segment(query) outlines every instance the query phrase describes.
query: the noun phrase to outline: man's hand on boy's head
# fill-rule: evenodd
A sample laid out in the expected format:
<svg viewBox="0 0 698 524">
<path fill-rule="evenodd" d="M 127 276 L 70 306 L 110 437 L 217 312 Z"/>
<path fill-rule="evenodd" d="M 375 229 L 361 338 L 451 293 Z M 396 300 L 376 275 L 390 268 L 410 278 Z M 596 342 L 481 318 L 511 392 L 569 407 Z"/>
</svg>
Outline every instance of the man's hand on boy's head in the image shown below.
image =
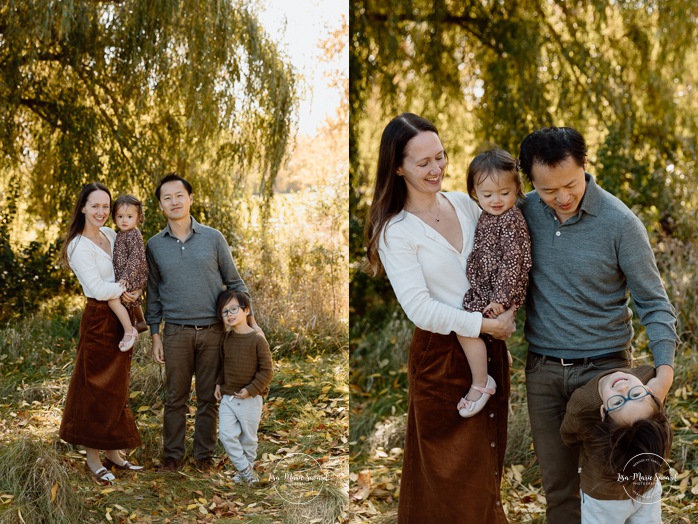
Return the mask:
<svg viewBox="0 0 698 524">
<path fill-rule="evenodd" d="M 256 322 L 254 315 L 248 315 L 247 320 L 248 325 L 252 328 L 257 332 L 262 335 L 265 339 L 266 341 L 266 336 L 261 328 Z"/>
<path fill-rule="evenodd" d="M 656 370 L 656 376 L 648 381 L 646 385 L 652 392 L 655 397 L 661 402 L 664 402 L 673 382 L 674 372 L 673 367 L 666 365 L 660 365 Z"/>
</svg>

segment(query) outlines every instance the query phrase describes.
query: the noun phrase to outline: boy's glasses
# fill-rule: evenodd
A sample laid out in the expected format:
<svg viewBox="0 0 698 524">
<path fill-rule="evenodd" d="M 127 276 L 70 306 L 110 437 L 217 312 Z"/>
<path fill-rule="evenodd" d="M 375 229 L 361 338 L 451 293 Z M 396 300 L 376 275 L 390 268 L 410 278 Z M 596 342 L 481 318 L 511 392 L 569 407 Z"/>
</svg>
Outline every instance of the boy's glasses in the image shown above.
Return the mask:
<svg viewBox="0 0 698 524">
<path fill-rule="evenodd" d="M 613 395 L 606 401 L 607 412 L 611 412 L 620 408 L 628 401 L 635 400 L 639 400 L 651 394 L 651 393 L 644 385 L 637 385 L 629 389 L 627 396 L 619 395 Z"/>
<path fill-rule="evenodd" d="M 237 305 L 239 306 L 234 306 L 228 309 L 223 309 L 221 313 L 223 318 L 229 315 L 237 314 L 242 306 Z"/>
</svg>

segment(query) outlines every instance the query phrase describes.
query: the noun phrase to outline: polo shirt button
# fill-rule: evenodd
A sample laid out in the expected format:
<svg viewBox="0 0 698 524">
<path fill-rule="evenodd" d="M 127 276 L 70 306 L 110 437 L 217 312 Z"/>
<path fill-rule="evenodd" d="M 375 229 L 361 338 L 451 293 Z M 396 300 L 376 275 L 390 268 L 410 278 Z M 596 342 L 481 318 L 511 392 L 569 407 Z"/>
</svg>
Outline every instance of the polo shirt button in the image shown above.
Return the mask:
<svg viewBox="0 0 698 524">
<path fill-rule="evenodd" d="M 561 234 L 561 233 L 562 232 L 558 231 L 554 234 L 559 237 Z"/>
<path fill-rule="evenodd" d="M 496 442 L 491 442 L 491 444 L 490 444 L 492 448 L 494 448 L 496 444 L 494 443 Z"/>
<path fill-rule="evenodd" d="M 490 418 L 494 418 L 495 415 L 494 412 L 491 412 L 489 415 Z"/>
<path fill-rule="evenodd" d="M 500 501 L 496 501 L 496 506 L 498 506 L 498 508 L 501 504 L 501 502 Z"/>
</svg>

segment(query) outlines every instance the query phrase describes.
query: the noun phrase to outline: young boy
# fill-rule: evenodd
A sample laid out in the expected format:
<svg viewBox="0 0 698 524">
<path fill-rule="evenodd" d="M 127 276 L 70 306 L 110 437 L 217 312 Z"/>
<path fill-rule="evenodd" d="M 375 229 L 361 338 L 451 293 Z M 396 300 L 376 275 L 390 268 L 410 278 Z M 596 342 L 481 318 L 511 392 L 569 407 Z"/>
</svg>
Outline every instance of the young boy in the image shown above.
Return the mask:
<svg viewBox="0 0 698 524">
<path fill-rule="evenodd" d="M 669 453 L 672 439 L 671 428 L 660 402 L 653 395 L 651 386 L 656 374 L 654 367 L 646 365 L 630 369 L 619 369 L 603 372 L 573 393 L 567 406 L 567 411 L 560 430 L 563 441 L 570 447 L 581 443 L 579 465 L 581 474 L 582 524 L 602 523 L 607 524 L 624 523 L 661 524 L 661 486 L 656 476 Z"/>
<path fill-rule="evenodd" d="M 215 398 L 220 401 L 219 414 L 219 438 L 238 473 L 232 479 L 237 483 L 253 484 L 259 480 L 254 471 L 258 440 L 257 433 L 262 414 L 263 396 L 267 394 L 273 372 L 271 355 L 268 344 L 263 335 L 248 325 L 247 318 L 250 312 L 249 298 L 241 291 L 227 290 L 218 295 L 217 310 L 227 330 L 221 343 L 220 365 L 215 390 Z"/>
</svg>

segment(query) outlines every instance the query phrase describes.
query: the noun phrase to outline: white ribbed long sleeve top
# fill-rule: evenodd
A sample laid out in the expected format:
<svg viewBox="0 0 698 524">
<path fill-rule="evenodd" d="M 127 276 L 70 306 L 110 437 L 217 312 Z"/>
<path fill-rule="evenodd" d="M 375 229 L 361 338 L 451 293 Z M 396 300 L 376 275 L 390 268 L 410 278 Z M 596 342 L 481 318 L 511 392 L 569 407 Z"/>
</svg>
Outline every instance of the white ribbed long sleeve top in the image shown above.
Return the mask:
<svg viewBox="0 0 698 524">
<path fill-rule="evenodd" d="M 416 216 L 403 210 L 390 220 L 380 235 L 378 246 L 379 256 L 399 302 L 409 319 L 419 328 L 439 334 L 447 334 L 453 331 L 460 335 L 468 337 L 479 337 L 482 323 L 482 313 L 464 311 L 462 306 L 464 294 L 470 287 L 466 274 L 467 259 L 473 247 L 475 227 L 481 212 L 479 206 L 466 194 L 459 192 L 442 193 L 455 208 L 463 236 L 462 251 L 458 252 L 444 237 Z"/>
<path fill-rule="evenodd" d="M 120 285 L 115 282 L 115 275 L 111 256 L 89 239 L 81 235 L 77 235 L 71 242 L 68 249 L 68 258 L 69 264 L 79 281 L 86 297 L 102 301 L 118 298 L 124 291 Z M 112 254 L 116 237 L 116 232 L 108 227 L 101 227 L 101 231 L 108 239 L 110 243 L 110 251 Z"/>
</svg>

